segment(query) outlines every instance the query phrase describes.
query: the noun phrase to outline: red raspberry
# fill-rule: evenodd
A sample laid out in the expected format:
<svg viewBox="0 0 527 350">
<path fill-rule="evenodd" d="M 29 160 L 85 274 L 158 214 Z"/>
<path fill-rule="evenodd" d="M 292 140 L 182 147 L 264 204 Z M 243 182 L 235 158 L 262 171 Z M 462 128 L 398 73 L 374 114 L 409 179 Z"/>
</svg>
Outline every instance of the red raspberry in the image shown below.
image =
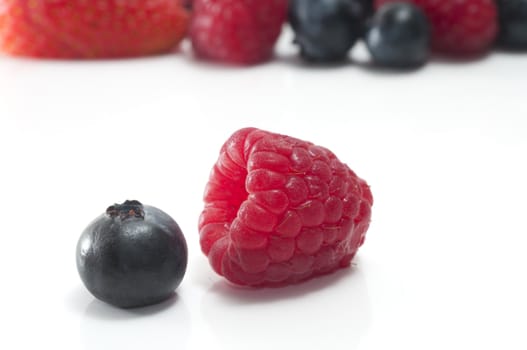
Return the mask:
<svg viewBox="0 0 527 350">
<path fill-rule="evenodd" d="M 12 55 L 54 58 L 97 58 L 135 56 L 153 54 L 169 51 L 183 39 L 186 33 L 190 17 L 179 1 L 167 0 L 100 0 L 96 1 L 78 0 L 0 0 L 0 50 Z"/>
<path fill-rule="evenodd" d="M 193 5 L 193 17 L 190 28 L 190 35 L 195 53 L 204 58 L 237 64 L 253 64 L 267 60 L 272 56 L 274 47 L 287 16 L 288 0 L 194 0 Z"/>
<path fill-rule="evenodd" d="M 363 244 L 370 219 L 373 199 L 368 185 L 344 164 L 329 150 L 305 141 L 252 128 L 245 128 L 234 133 L 222 147 L 218 160 L 212 170 L 204 195 L 205 207 L 199 221 L 201 247 L 216 272 L 236 284 L 260 286 L 285 285 L 330 272 L 349 265 L 357 250 Z"/>
<path fill-rule="evenodd" d="M 426 14 L 433 28 L 432 37 L 432 47 L 438 52 L 457 55 L 475 55 L 483 53 L 493 45 L 498 31 L 497 14 L 495 0 L 406 0 L 420 7 Z M 400 0 L 375 0 L 375 7 L 378 8 L 386 3 L 396 2 Z"/>
</svg>

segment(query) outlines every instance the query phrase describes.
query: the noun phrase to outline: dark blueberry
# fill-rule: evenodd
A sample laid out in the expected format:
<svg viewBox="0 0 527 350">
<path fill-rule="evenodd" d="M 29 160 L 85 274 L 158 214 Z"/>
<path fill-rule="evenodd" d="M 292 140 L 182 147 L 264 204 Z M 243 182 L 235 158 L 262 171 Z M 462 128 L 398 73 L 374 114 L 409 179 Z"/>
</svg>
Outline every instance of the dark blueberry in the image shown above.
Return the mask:
<svg viewBox="0 0 527 350">
<path fill-rule="evenodd" d="M 113 305 L 124 308 L 139 307 L 157 303 L 170 298 L 183 279 L 187 264 L 187 247 L 185 239 L 178 225 L 169 215 L 154 207 L 143 205 L 137 201 L 125 201 L 124 203 L 111 206 L 85 229 L 78 242 L 76 252 L 77 269 L 86 287 L 96 298 Z"/>
<path fill-rule="evenodd" d="M 328 62 L 344 60 L 347 56 L 349 51 L 363 32 L 364 22 L 371 8 L 371 0 L 291 0 L 289 11 L 289 20 L 295 33 L 295 41 L 300 47 L 301 56 L 308 61 L 321 62 Z"/>
<path fill-rule="evenodd" d="M 375 14 L 370 27 L 366 35 L 366 43 L 374 61 L 378 65 L 397 68 L 408 68 L 420 66 L 425 63 L 429 55 L 430 39 L 430 31 L 427 19 L 423 12 L 418 8 L 412 4 L 406 3 L 390 3 L 382 6 Z"/>
<path fill-rule="evenodd" d="M 500 27 L 499 36 L 499 42 L 503 47 L 511 49 L 527 49 L 527 0 L 497 0 L 497 5 L 498 7 Z"/>
<path fill-rule="evenodd" d="M 374 1 L 372 0 L 359 0 L 363 8 L 363 16 L 365 20 L 369 19 L 373 16 L 374 12 Z"/>
</svg>

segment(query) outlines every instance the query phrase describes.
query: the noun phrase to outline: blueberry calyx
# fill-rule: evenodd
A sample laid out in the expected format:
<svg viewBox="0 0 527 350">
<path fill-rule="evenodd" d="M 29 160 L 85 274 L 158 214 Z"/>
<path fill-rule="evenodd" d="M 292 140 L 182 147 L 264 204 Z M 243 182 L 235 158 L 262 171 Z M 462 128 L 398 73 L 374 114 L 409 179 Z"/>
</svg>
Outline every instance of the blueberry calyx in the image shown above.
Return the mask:
<svg viewBox="0 0 527 350">
<path fill-rule="evenodd" d="M 144 209 L 142 203 L 136 200 L 127 200 L 121 204 L 117 204 L 112 205 L 107 208 L 106 213 L 109 217 L 114 218 L 118 217 L 123 220 L 130 218 L 137 218 L 144 219 L 145 214 Z"/>
</svg>

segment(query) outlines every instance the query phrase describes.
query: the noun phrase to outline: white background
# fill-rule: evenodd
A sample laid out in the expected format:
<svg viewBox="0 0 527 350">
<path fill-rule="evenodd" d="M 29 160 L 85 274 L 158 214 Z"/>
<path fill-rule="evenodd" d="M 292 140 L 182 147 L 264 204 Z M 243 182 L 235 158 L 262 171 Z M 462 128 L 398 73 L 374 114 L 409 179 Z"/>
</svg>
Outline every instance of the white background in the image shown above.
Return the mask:
<svg viewBox="0 0 527 350">
<path fill-rule="evenodd" d="M 46 61 L 0 58 L 0 236 L 1 323 L 0 349 L 66 348 L 71 349 L 363 349 L 526 349 L 527 307 L 527 247 L 526 198 L 527 106 L 526 101 L 527 55 L 496 53 L 474 63 L 435 61 L 420 71 L 401 73 L 379 71 L 360 64 L 323 68 L 303 66 L 295 59 L 287 35 L 282 38 L 275 62 L 251 68 L 232 68 L 197 62 L 187 53 L 140 59 L 90 62 Z M 331 149 L 371 185 L 375 200 L 371 228 L 352 268 L 298 285 L 279 289 L 248 290 L 231 286 L 213 273 L 199 248 L 197 226 L 204 186 L 222 143 L 234 131 L 249 125 L 306 139 Z M 76 241 L 84 227 L 110 204 L 132 198 L 163 209 L 177 220 L 187 237 L 190 253 L 188 271 L 174 299 L 152 308 L 124 311 L 107 306 L 90 296 L 78 278 L 74 258 Z"/>
</svg>

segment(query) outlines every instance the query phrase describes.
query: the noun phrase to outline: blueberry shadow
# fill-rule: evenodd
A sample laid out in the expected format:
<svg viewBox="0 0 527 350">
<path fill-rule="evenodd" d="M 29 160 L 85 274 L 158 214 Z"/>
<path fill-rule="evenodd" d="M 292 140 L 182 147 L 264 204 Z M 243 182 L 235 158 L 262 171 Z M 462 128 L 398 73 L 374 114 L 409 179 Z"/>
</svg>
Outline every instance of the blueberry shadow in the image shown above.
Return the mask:
<svg viewBox="0 0 527 350">
<path fill-rule="evenodd" d="M 366 61 L 362 60 L 357 60 L 353 63 L 362 69 L 367 72 L 375 75 L 390 76 L 394 76 L 399 77 L 402 75 L 412 75 L 417 74 L 423 72 L 428 65 L 428 62 L 417 66 L 401 67 L 388 67 L 377 65 L 373 61 L 369 60 Z"/>
<path fill-rule="evenodd" d="M 293 299 L 318 292 L 324 289 L 333 288 L 337 288 L 341 281 L 348 279 L 353 279 L 358 273 L 355 266 L 339 270 L 329 274 L 323 275 L 301 282 L 292 285 L 280 287 L 272 287 L 258 288 L 239 286 L 230 283 L 223 279 L 213 284 L 208 292 L 220 297 L 223 301 L 235 305 L 263 303 L 270 303 L 287 299 Z"/>
<path fill-rule="evenodd" d="M 110 321 L 117 320 L 125 320 L 151 316 L 158 314 L 163 313 L 177 302 L 178 298 L 177 294 L 174 292 L 168 299 L 160 303 L 148 306 L 137 308 L 122 309 L 103 302 L 95 298 L 86 308 L 84 314 L 87 318 Z"/>
<path fill-rule="evenodd" d="M 64 304 L 65 302 L 66 307 L 74 311 L 79 314 L 82 314 L 85 310 L 87 305 L 88 305 L 95 299 L 80 283 L 67 293 L 64 299 Z"/>
<path fill-rule="evenodd" d="M 305 70 L 316 71 L 323 71 L 344 69 L 357 68 L 372 74 L 387 76 L 392 75 L 397 76 L 418 73 L 425 69 L 427 65 L 426 63 L 418 66 L 408 67 L 384 67 L 376 64 L 369 58 L 358 58 L 353 56 L 353 50 L 350 56 L 343 60 L 331 62 L 310 62 L 303 59 L 301 57 L 298 53 L 278 54 L 275 59 L 277 63 L 294 67 Z"/>
<path fill-rule="evenodd" d="M 320 70 L 320 71 L 335 70 L 346 68 L 347 69 L 355 63 L 349 57 L 345 59 L 341 60 L 328 62 L 324 62 L 308 61 L 302 58 L 299 53 L 283 53 L 281 54 L 275 54 L 274 61 L 278 64 L 286 65 L 292 67 L 301 69 Z"/>
<path fill-rule="evenodd" d="M 176 346 L 185 349 L 191 332 L 191 318 L 184 301 L 175 295 L 162 303 L 142 308 L 124 310 L 113 307 L 98 300 L 94 300 L 89 304 L 81 318 L 80 322 L 79 337 L 80 347 L 84 349 L 120 349 L 135 350 L 172 348 Z"/>
<path fill-rule="evenodd" d="M 516 47 L 518 48 L 512 47 L 508 47 L 501 45 L 497 45 L 494 49 L 495 52 L 502 54 L 513 56 L 525 56 L 527 53 L 527 47 Z"/>
</svg>

